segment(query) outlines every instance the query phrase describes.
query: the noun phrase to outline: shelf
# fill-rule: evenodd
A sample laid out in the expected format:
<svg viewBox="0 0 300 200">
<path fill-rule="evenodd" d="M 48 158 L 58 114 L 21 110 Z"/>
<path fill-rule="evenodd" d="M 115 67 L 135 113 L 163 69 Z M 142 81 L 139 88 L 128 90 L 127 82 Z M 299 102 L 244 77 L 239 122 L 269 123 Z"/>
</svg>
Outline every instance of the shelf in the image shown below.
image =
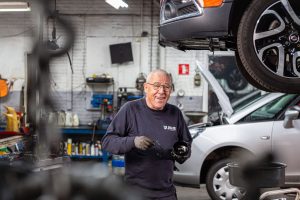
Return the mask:
<svg viewBox="0 0 300 200">
<path fill-rule="evenodd" d="M 75 134 L 82 135 L 88 135 L 93 134 L 93 129 L 90 127 L 63 127 L 65 128 L 61 128 L 62 134 L 69 135 Z M 4 128 L 0 128 L 0 135 L 10 136 L 19 135 L 23 135 L 23 134 L 19 132 L 5 131 L 5 129 Z M 96 129 L 95 131 L 95 135 L 104 135 L 106 132 L 106 130 L 100 130 Z"/>
<path fill-rule="evenodd" d="M 24 134 L 19 132 L 7 131 L 4 130 L 6 129 L 0 129 L 0 139 L 7 138 L 9 138 L 13 136 L 23 136 Z"/>
<path fill-rule="evenodd" d="M 100 159 L 105 162 L 107 162 L 108 161 L 109 153 L 108 153 L 105 151 L 101 152 L 104 154 L 102 156 L 98 156 L 84 155 L 70 155 L 69 157 L 72 159 Z M 66 156 L 68 156 L 67 154 Z"/>
<path fill-rule="evenodd" d="M 86 159 L 103 159 L 103 156 L 93 156 L 89 155 L 91 156 L 87 155 L 71 155 L 70 158 Z"/>
<path fill-rule="evenodd" d="M 92 127 L 65 127 L 61 128 L 63 134 L 67 135 L 68 134 L 77 134 L 86 135 L 93 134 L 93 131 Z M 106 132 L 106 130 L 100 130 L 96 129 L 95 132 L 96 135 L 104 135 Z"/>
<path fill-rule="evenodd" d="M 61 130 L 63 134 L 79 134 L 86 135 L 93 134 L 93 129 L 90 127 L 62 127 Z M 0 135 L 5 135 L 9 136 L 18 135 L 23 135 L 23 134 L 19 132 L 5 131 L 5 128 L 1 127 L 0 128 Z M 97 130 L 96 128 L 95 133 L 97 135 L 104 135 L 106 132 L 106 130 Z"/>
<path fill-rule="evenodd" d="M 107 86 L 112 85 L 115 83 L 113 82 L 102 83 L 100 82 L 86 82 L 87 85 L 102 85 Z"/>
<path fill-rule="evenodd" d="M 98 129 L 94 130 L 92 126 L 80 126 L 78 127 L 61 127 L 62 134 L 63 134 L 68 137 L 72 138 L 75 135 L 79 135 L 91 137 L 89 136 L 93 134 L 94 131 L 95 135 L 104 135 L 106 132 L 107 131 L 103 129 L 97 130 Z M 102 151 L 102 156 L 90 155 L 65 155 L 71 158 L 69 159 L 79 159 L 77 160 L 83 159 L 87 159 L 85 160 L 91 159 L 100 160 L 106 162 L 108 161 L 108 154 L 106 151 Z"/>
</svg>

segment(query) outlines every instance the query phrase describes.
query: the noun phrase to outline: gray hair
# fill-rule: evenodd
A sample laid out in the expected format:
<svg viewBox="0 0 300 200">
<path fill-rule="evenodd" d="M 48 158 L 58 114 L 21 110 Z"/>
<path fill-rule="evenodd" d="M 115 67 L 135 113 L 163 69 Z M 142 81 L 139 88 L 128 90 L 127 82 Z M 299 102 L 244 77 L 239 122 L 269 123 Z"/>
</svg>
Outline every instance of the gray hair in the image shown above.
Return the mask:
<svg viewBox="0 0 300 200">
<path fill-rule="evenodd" d="M 169 73 L 166 71 L 162 69 L 156 69 L 152 71 L 148 74 L 146 81 L 149 82 L 150 82 L 151 77 L 155 74 L 160 74 L 164 75 L 168 77 L 172 85 L 172 79 Z"/>
</svg>

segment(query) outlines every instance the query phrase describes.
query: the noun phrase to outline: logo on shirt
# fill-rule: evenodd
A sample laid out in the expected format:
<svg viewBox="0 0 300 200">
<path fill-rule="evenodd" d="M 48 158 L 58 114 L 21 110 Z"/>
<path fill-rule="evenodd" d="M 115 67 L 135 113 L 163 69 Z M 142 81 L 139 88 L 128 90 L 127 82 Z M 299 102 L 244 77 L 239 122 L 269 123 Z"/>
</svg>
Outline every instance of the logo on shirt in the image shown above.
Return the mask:
<svg viewBox="0 0 300 200">
<path fill-rule="evenodd" d="M 164 130 L 172 131 L 176 131 L 176 127 L 172 126 L 167 126 L 165 125 L 163 126 Z"/>
</svg>

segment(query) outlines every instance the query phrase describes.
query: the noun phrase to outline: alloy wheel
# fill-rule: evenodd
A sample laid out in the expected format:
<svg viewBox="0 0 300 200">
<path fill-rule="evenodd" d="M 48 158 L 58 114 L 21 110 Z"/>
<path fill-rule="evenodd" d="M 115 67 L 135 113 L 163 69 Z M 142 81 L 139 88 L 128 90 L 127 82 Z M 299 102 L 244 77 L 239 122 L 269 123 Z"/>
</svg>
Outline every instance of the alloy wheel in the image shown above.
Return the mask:
<svg viewBox="0 0 300 200">
<path fill-rule="evenodd" d="M 288 0 L 281 0 L 276 2 L 271 5 L 262 13 L 257 21 L 254 31 L 253 36 L 253 44 L 257 55 L 260 60 L 265 68 L 273 73 L 277 76 L 293 79 L 300 78 L 300 19 L 295 12 L 292 7 Z"/>
</svg>

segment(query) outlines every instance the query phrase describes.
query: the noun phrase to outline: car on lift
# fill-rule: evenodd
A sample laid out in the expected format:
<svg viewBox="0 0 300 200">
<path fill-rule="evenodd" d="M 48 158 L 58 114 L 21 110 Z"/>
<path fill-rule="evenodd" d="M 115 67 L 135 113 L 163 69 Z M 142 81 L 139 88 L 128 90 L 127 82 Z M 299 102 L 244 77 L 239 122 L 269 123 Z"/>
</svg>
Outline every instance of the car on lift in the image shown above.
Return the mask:
<svg viewBox="0 0 300 200">
<path fill-rule="evenodd" d="M 284 123 L 285 115 L 289 115 L 290 110 L 295 105 L 299 105 L 300 101 L 300 95 L 279 93 L 272 93 L 264 92 L 264 94 L 256 98 L 252 98 L 246 103 L 233 109 L 232 108 L 228 97 L 212 74 L 205 68 L 199 65 L 202 74 L 208 81 L 215 92 L 223 111 L 218 120 L 210 121 L 206 123 L 200 123 L 189 126 L 193 141 L 191 149 L 191 156 L 184 164 L 175 163 L 176 167 L 174 171 L 174 181 L 180 184 L 193 185 L 198 186 L 205 183 L 207 190 L 212 200 L 242 199 L 247 193 L 245 189 L 234 186 L 230 184 L 227 164 L 233 162 L 238 162 L 240 158 L 253 157 L 258 158 L 268 153 L 272 153 L 276 157 L 275 161 L 287 164 L 285 182 L 287 184 L 300 184 L 300 159 L 299 155 L 300 131 L 300 119 L 293 121 L 299 124 L 292 128 L 284 128 Z M 299 112 L 294 116 L 299 117 Z"/>
<path fill-rule="evenodd" d="M 274 91 L 288 93 L 300 93 L 300 1 L 298 0 L 160 0 L 160 9 L 159 42 L 162 46 L 167 46 L 174 47 L 181 50 L 235 50 L 237 63 L 240 70 L 243 75 L 251 84 L 260 89 L 268 91 Z"/>
</svg>

